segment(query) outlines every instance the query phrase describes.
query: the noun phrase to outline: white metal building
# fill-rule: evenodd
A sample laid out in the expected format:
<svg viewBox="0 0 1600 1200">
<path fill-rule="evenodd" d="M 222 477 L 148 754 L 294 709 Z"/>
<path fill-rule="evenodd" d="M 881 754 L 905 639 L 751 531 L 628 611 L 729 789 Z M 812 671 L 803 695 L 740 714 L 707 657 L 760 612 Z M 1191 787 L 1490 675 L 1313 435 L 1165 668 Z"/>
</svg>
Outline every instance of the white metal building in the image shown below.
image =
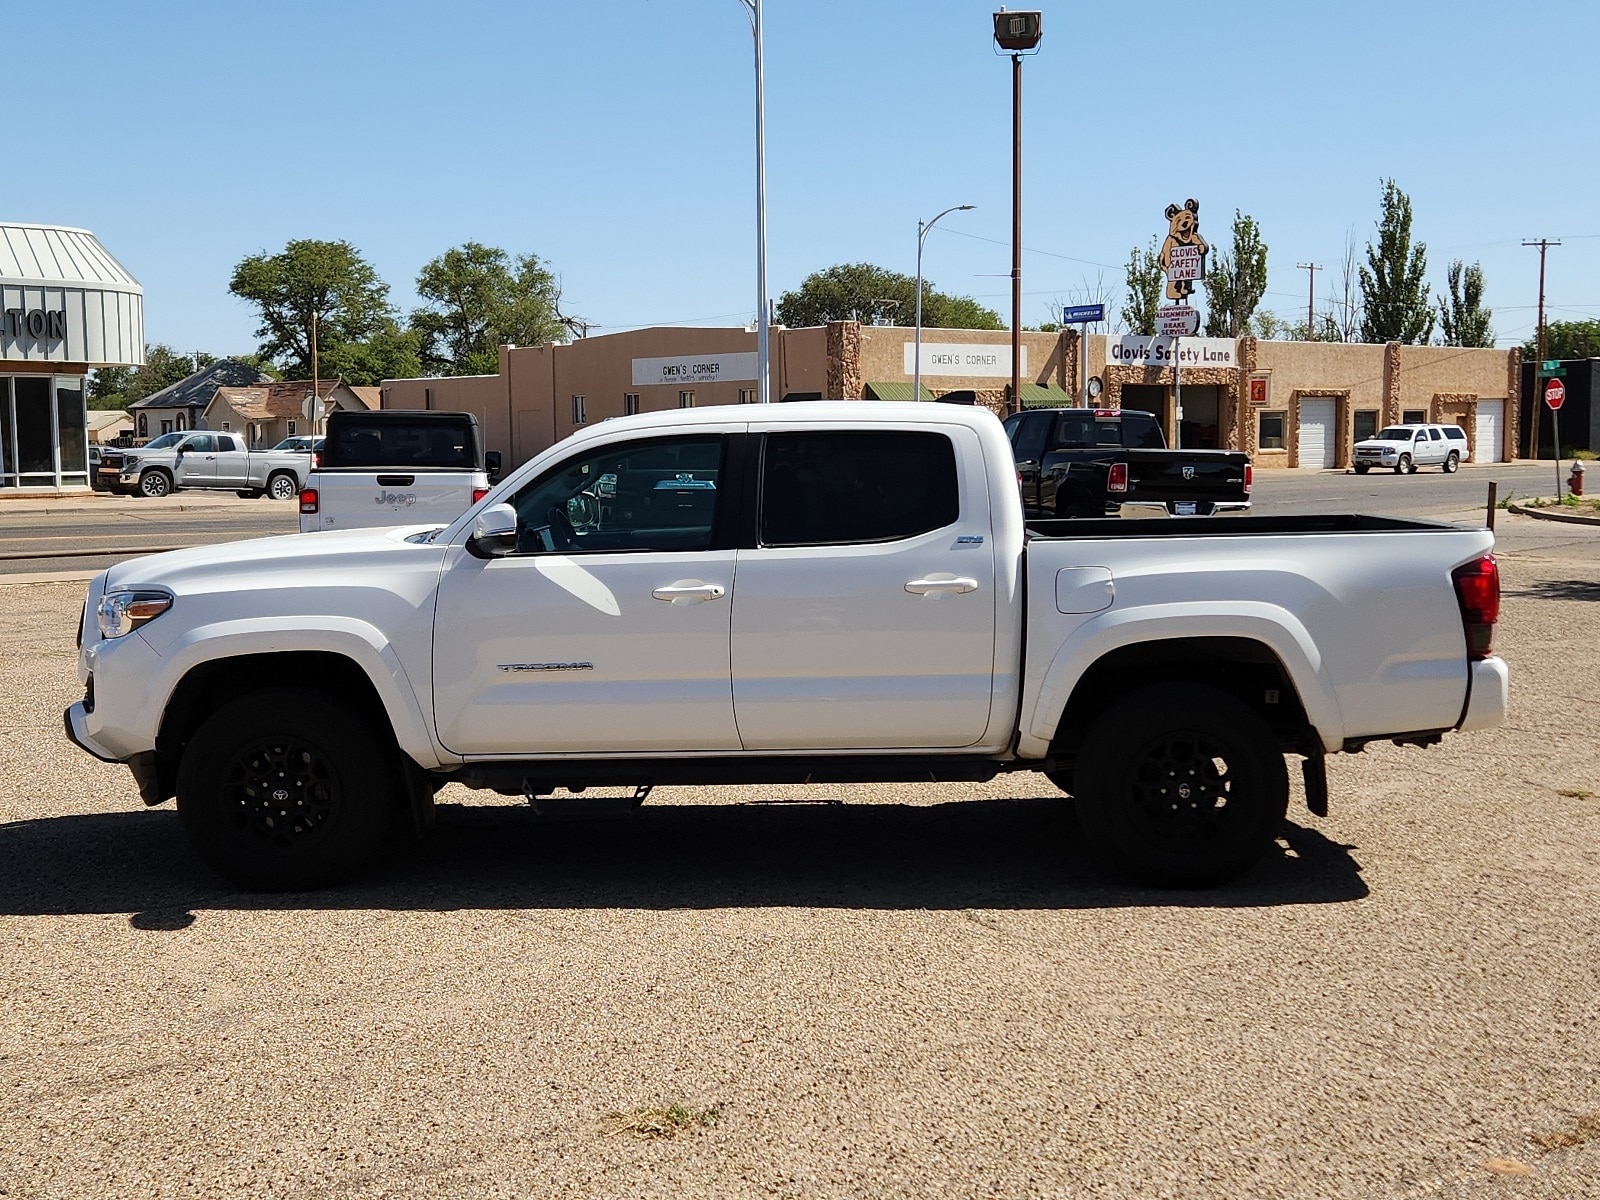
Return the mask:
<svg viewBox="0 0 1600 1200">
<path fill-rule="evenodd" d="M 0 222 L 0 489 L 76 490 L 89 488 L 86 433 L 85 376 L 90 369 L 108 366 L 136 366 L 144 363 L 143 290 L 130 273 L 85 229 Z"/>
</svg>

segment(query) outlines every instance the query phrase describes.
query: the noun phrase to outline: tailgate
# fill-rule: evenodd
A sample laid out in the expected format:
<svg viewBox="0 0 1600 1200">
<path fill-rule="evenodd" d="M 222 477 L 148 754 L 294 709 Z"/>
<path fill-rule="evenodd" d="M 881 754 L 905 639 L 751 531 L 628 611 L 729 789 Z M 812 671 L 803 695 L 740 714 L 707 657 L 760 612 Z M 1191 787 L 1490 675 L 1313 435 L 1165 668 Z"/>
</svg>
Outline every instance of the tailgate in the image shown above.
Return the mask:
<svg viewBox="0 0 1600 1200">
<path fill-rule="evenodd" d="M 1249 499 L 1245 486 L 1246 455 L 1232 451 L 1180 451 L 1128 451 L 1129 483 L 1126 500 L 1147 502 L 1198 501 L 1205 503 L 1242 503 Z"/>
<path fill-rule="evenodd" d="M 474 491 L 488 486 L 484 472 L 391 469 L 387 470 L 323 470 L 313 474 L 306 485 L 318 491 L 316 514 L 302 513 L 301 531 L 375 527 L 434 522 L 449 523 L 474 503 Z"/>
</svg>

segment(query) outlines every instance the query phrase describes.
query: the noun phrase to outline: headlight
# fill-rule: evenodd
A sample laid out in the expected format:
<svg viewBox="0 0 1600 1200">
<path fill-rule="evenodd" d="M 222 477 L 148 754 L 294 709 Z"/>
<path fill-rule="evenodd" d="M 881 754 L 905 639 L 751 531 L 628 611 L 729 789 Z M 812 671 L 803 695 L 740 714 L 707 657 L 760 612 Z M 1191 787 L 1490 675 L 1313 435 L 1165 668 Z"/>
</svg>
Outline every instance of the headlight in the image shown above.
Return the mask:
<svg viewBox="0 0 1600 1200">
<path fill-rule="evenodd" d="M 98 626 L 102 639 L 113 639 L 122 637 L 162 614 L 171 607 L 174 598 L 165 592 L 139 590 L 109 592 L 102 597 L 97 610 Z"/>
</svg>

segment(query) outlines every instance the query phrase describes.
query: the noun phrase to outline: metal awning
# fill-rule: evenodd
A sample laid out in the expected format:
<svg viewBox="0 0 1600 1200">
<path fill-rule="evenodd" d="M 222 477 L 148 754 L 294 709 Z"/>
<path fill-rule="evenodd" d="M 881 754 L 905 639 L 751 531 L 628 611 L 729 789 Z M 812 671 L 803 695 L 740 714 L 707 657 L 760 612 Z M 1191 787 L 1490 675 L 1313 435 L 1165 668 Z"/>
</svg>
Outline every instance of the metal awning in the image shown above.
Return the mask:
<svg viewBox="0 0 1600 1200">
<path fill-rule="evenodd" d="M 1046 408 L 1069 407 L 1073 405 L 1073 394 L 1058 387 L 1024 382 L 1020 389 L 1023 408 Z"/>
<path fill-rule="evenodd" d="M 913 382 L 870 382 L 865 384 L 865 398 L 870 400 L 889 401 L 909 401 L 919 398 L 915 395 Z M 923 384 L 920 399 L 924 401 L 933 401 L 936 396 Z"/>
</svg>

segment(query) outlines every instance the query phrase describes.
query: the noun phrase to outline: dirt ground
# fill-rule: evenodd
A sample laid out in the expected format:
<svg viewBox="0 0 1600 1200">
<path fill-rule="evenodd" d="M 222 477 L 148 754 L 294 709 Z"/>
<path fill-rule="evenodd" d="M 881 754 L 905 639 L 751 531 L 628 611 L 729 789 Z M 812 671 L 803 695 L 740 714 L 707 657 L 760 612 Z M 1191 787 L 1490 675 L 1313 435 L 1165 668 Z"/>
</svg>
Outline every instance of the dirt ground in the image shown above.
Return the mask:
<svg viewBox="0 0 1600 1200">
<path fill-rule="evenodd" d="M 661 790 L 634 820 L 550 825 L 519 806 L 448 788 L 434 842 L 350 889 L 286 899 L 237 893 L 194 862 L 170 808 L 142 809 L 125 769 L 94 762 L 63 739 L 59 711 L 75 697 L 73 635 L 83 584 L 0 587 L 10 613 L 0 640 L 0 1197 L 1053 1197 L 1204 1198 L 1600 1197 L 1600 731 L 1593 691 L 1600 661 L 1600 535 L 1507 553 L 1500 646 L 1513 671 L 1511 724 L 1423 751 L 1385 746 L 1331 760 L 1332 814 L 1318 820 L 1295 801 L 1282 850 L 1238 885 L 1210 893 L 1160 893 L 1129 888 L 1095 865 L 1050 784 L 1029 774 L 962 786 Z"/>
</svg>

